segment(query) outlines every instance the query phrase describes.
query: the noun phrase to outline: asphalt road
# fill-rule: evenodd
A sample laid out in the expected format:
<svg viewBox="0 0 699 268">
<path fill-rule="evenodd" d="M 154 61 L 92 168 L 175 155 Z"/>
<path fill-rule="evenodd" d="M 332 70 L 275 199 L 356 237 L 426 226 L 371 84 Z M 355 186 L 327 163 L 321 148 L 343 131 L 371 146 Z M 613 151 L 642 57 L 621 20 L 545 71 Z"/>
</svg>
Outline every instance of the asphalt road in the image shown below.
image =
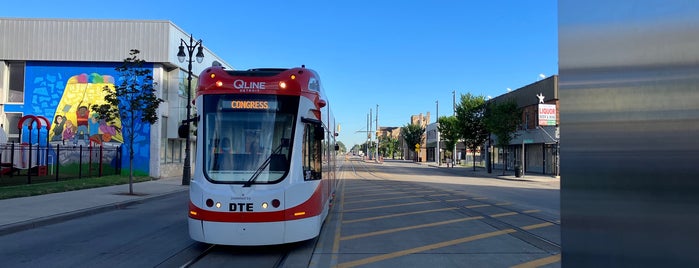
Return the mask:
<svg viewBox="0 0 699 268">
<path fill-rule="evenodd" d="M 557 249 L 536 247 L 536 241 L 521 229 L 498 226 L 503 222 L 508 222 L 509 226 L 524 226 L 547 221 L 550 225 L 530 232 L 560 245 L 558 182 L 524 182 L 486 178 L 465 169 L 452 169 L 438 168 L 406 162 L 389 162 L 382 164 L 369 164 L 346 160 L 341 176 L 346 196 L 340 196 L 328 219 L 318 240 L 281 247 L 212 247 L 189 239 L 186 219 L 188 192 L 181 192 L 123 208 L 0 236 L 0 257 L 3 267 L 179 267 L 202 254 L 207 256 L 197 266 L 247 264 L 259 267 L 280 266 L 279 252 L 290 252 L 281 259 L 295 267 L 309 259 L 312 267 L 349 266 L 356 257 L 390 258 L 389 262 L 366 262 L 367 266 L 398 265 L 411 268 L 421 263 L 413 260 L 411 256 L 418 256 L 429 263 L 429 257 L 448 266 L 463 257 L 467 260 L 482 258 L 485 264 L 491 259 L 498 259 L 504 263 L 521 263 L 557 253 Z M 454 251 L 447 254 L 428 254 L 420 252 L 403 257 L 393 251 L 399 248 L 414 250 L 451 240 L 464 234 L 453 234 L 454 227 L 475 234 L 507 231 L 524 234 L 499 236 L 502 244 L 476 243 L 457 244 L 443 249 Z M 403 219 L 397 213 L 426 216 Z M 411 240 L 404 241 L 406 234 L 403 229 L 410 230 Z M 392 215 L 396 217 L 376 221 L 370 217 L 388 217 Z M 477 246 L 476 253 L 460 246 Z M 502 253 L 502 248 L 512 248 L 511 252 Z M 452 222 L 465 225 L 448 225 L 445 221 Z M 423 204 L 411 208 L 410 203 Z M 433 226 L 426 230 L 419 226 Z M 528 216 L 537 216 L 533 222 Z M 338 219 L 343 214 L 346 221 Z M 442 211 L 430 216 L 436 210 Z M 342 207 L 340 200 L 346 201 Z M 384 209 L 389 204 L 395 205 Z"/>
<path fill-rule="evenodd" d="M 188 234 L 186 218 L 188 192 L 179 193 L 122 209 L 110 211 L 11 234 L 0 237 L 0 257 L 3 267 L 154 267 L 193 243 Z"/>
</svg>

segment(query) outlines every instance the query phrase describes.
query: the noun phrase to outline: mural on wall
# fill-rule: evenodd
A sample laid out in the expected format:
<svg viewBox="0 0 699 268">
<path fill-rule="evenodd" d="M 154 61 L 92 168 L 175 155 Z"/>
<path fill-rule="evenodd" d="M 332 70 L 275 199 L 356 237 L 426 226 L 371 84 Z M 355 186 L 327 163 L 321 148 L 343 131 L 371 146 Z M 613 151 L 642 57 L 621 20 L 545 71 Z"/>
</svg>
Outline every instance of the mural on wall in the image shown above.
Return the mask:
<svg viewBox="0 0 699 268">
<path fill-rule="evenodd" d="M 76 145 L 80 144 L 87 145 L 102 144 L 103 142 L 118 143 L 123 143 L 123 139 L 121 131 L 121 120 L 117 119 L 112 125 L 98 118 L 100 117 L 92 111 L 91 107 L 97 105 L 106 104 L 104 86 L 114 89 L 114 78 L 109 75 L 102 75 L 95 73 L 89 74 L 83 73 L 69 78 L 55 112 L 51 130 L 49 134 L 49 138 L 51 142 L 68 142 Z"/>
<path fill-rule="evenodd" d="M 24 103 L 6 103 L 4 107 L 5 113 L 18 113 L 45 117 L 51 121 L 51 130 L 33 130 L 32 144 L 46 145 L 48 139 L 51 144 L 61 144 L 61 146 L 100 146 L 117 146 L 125 142 L 122 136 L 122 124 L 128 125 L 118 120 L 111 124 L 95 119 L 90 107 L 105 103 L 103 89 L 105 85 L 113 89 L 115 81 L 120 81 L 119 73 L 114 69 L 122 63 L 58 62 L 26 62 L 25 77 Z M 149 174 L 150 150 L 150 125 L 136 121 L 134 147 L 134 171 L 136 175 L 145 175 Z M 128 171 L 129 161 L 125 156 L 122 160 L 122 169 Z M 29 135 L 21 135 L 21 143 L 29 143 Z M 23 125 L 22 133 L 31 133 L 27 127 Z M 122 146 L 122 152 L 126 155 L 128 146 Z"/>
</svg>

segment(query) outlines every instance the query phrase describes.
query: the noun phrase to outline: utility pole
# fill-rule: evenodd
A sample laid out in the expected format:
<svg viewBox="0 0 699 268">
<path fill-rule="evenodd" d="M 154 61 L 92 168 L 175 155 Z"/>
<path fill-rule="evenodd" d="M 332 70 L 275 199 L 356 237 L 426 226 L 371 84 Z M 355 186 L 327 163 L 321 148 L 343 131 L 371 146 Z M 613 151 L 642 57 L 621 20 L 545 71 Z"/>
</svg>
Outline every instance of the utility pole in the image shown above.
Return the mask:
<svg viewBox="0 0 699 268">
<path fill-rule="evenodd" d="M 439 145 L 440 145 L 439 125 L 438 121 L 439 117 L 439 110 L 438 99 L 436 102 L 436 140 L 437 140 L 436 144 L 435 161 L 437 162 L 438 166 L 441 166 L 440 157 L 440 149 Z"/>
<path fill-rule="evenodd" d="M 370 107 L 370 111 L 368 124 L 369 130 L 368 135 L 369 139 L 369 143 L 367 146 L 369 151 L 369 147 L 372 140 L 372 134 L 371 136 L 372 130 L 372 125 L 371 123 L 373 119 L 373 112 L 371 108 Z M 373 158 L 373 154 L 369 155 L 369 154 L 369 152 L 367 150 L 367 156 L 368 154 L 370 158 L 370 161 L 372 156 Z"/>
<path fill-rule="evenodd" d="M 369 129 L 370 121 L 370 114 L 367 114 L 367 127 L 366 125 L 367 133 L 367 141 L 365 147 L 365 154 L 368 158 L 369 155 L 369 153 L 370 131 L 367 129 Z"/>
<path fill-rule="evenodd" d="M 376 162 L 380 161 L 379 160 L 379 135 L 378 137 L 379 131 L 378 119 L 379 115 L 379 106 L 377 103 L 376 108 L 377 112 L 376 113 L 376 135 Z"/>
<path fill-rule="evenodd" d="M 457 159 L 456 158 L 456 153 L 457 155 L 456 148 L 456 144 L 458 143 L 458 139 L 457 142 L 454 143 L 454 146 L 452 156 L 453 163 L 452 161 L 452 168 L 454 163 L 455 164 Z M 453 116 L 456 117 L 455 102 L 455 90 L 452 91 L 453 99 Z"/>
</svg>

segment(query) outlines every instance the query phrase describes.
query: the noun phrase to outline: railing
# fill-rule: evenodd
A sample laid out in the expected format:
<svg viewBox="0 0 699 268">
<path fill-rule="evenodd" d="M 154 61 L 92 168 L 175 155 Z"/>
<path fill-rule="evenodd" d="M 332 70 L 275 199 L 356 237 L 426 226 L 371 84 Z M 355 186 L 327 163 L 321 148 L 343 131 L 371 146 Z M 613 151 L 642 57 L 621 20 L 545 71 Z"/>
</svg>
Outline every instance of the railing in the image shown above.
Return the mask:
<svg viewBox="0 0 699 268">
<path fill-rule="evenodd" d="M 9 143 L 0 145 L 0 186 L 13 185 L 84 178 L 85 177 L 100 177 L 106 175 L 117 175 L 121 173 L 122 154 L 120 146 L 87 146 L 81 145 L 77 146 L 54 144 L 45 145 Z"/>
</svg>

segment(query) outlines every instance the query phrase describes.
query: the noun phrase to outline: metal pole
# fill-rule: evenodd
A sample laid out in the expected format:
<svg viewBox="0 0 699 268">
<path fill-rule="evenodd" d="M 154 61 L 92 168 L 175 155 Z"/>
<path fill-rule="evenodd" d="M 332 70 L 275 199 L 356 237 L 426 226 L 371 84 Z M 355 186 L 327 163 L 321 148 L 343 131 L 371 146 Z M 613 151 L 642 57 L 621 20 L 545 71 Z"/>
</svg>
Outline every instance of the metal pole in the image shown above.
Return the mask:
<svg viewBox="0 0 699 268">
<path fill-rule="evenodd" d="M 191 160 L 190 156 L 191 152 L 190 145 L 190 135 L 191 127 L 190 123 L 191 109 L 191 86 L 192 54 L 192 50 L 188 54 L 188 74 L 187 81 L 188 79 L 187 96 L 186 116 L 187 122 L 187 128 L 188 132 L 186 137 L 185 152 L 185 161 L 183 171 L 182 185 L 189 185 L 189 181 L 191 180 Z M 192 38 L 190 35 L 190 44 L 193 42 Z"/>
<path fill-rule="evenodd" d="M 369 152 L 370 132 L 367 132 L 367 141 L 365 147 L 365 157 L 369 157 Z M 370 121 L 370 114 L 367 114 L 367 130 L 369 129 Z"/>
<path fill-rule="evenodd" d="M 367 146 L 367 155 L 369 155 L 369 159 L 370 161 L 373 156 L 373 152 L 372 154 L 369 154 L 368 149 L 369 151 L 372 140 L 372 134 L 371 136 L 372 130 L 372 126 L 371 121 L 373 121 L 373 111 L 370 107 L 369 122 L 368 121 L 369 129 L 368 136 L 369 140 L 369 144 Z"/>
<path fill-rule="evenodd" d="M 525 169 L 525 146 L 524 137 L 521 138 L 523 138 L 522 143 L 522 147 L 521 158 L 520 169 L 521 167 L 522 172 L 521 176 L 524 177 Z"/>
<path fill-rule="evenodd" d="M 181 39 L 181 43 L 187 48 L 188 73 L 187 80 L 187 104 L 186 109 L 187 113 L 186 116 L 187 134 L 185 140 L 185 161 L 183 169 L 182 185 L 189 185 L 191 178 L 191 153 L 190 144 L 191 110 L 191 91 L 192 69 L 192 56 L 196 48 L 202 46 L 200 39 L 196 43 L 190 33 L 190 38 L 188 43 Z M 198 63 L 201 56 L 197 55 Z M 183 49 L 181 44 L 180 49 Z"/>
<path fill-rule="evenodd" d="M 436 102 L 436 145 L 435 158 L 435 162 L 437 162 L 438 166 L 441 166 L 440 155 L 440 149 L 439 145 L 440 145 L 439 125 L 438 121 L 439 117 L 439 110 L 438 99 Z"/>
<path fill-rule="evenodd" d="M 376 137 L 376 160 L 378 163 L 379 157 L 379 138 L 378 134 L 379 130 L 378 121 L 379 110 L 379 106 L 377 103 L 376 108 L 377 112 L 376 113 L 376 129 L 375 133 Z"/>
<path fill-rule="evenodd" d="M 456 156 L 457 152 L 456 150 L 456 146 L 458 142 L 458 139 L 457 142 L 454 143 L 454 147 L 452 153 L 452 168 L 454 163 L 455 164 L 457 159 Z M 456 113 L 455 98 L 455 89 L 452 93 L 453 97 L 453 116 L 456 117 Z M 475 165 L 474 166 L 475 168 Z"/>
</svg>

